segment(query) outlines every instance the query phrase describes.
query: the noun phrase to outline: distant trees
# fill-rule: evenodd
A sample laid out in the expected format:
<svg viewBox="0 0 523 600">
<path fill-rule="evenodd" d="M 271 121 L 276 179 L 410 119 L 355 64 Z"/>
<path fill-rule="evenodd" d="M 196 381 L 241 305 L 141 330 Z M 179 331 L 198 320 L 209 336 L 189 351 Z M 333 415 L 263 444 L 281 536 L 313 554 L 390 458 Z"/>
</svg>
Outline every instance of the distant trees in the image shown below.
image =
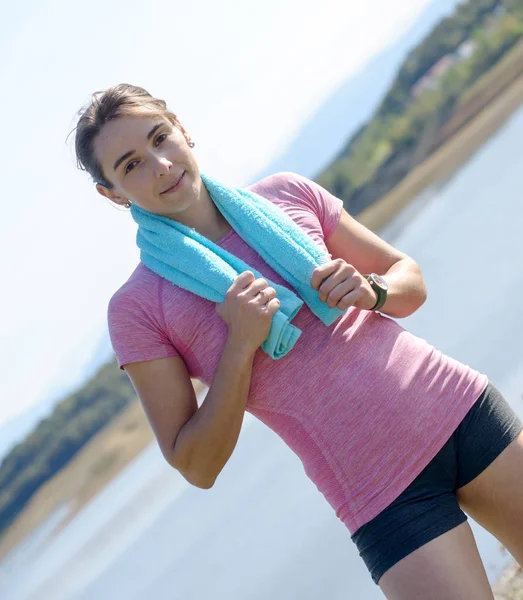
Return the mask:
<svg viewBox="0 0 523 600">
<path fill-rule="evenodd" d="M 50 416 L 42 420 L 27 438 L 12 449 L 0 464 L 0 533 L 4 530 L 16 517 L 39 488 L 61 470 L 90 439 L 105 426 L 125 407 L 136 400 L 136 395 L 126 374 L 117 367 L 116 362 L 112 361 L 99 370 L 93 378 L 79 390 L 70 395 L 57 405 Z"/>
<path fill-rule="evenodd" d="M 376 116 L 402 113 L 408 103 L 411 89 L 416 82 L 440 59 L 447 54 L 455 52 L 460 45 L 472 36 L 474 31 L 483 21 L 485 16 L 491 13 L 502 4 L 501 0 L 475 0 L 458 5 L 453 15 L 442 20 L 422 43 L 409 53 L 390 89 L 378 108 Z"/>
<path fill-rule="evenodd" d="M 387 192 L 435 147 L 442 140 L 436 140 L 438 131 L 454 114 L 464 93 L 523 37 L 523 0 L 474 0 L 458 5 L 453 15 L 443 19 L 423 41 L 408 54 L 390 88 L 378 106 L 373 117 L 355 133 L 331 165 L 315 177 L 318 182 L 343 200 L 346 209 L 355 215 Z"/>
</svg>

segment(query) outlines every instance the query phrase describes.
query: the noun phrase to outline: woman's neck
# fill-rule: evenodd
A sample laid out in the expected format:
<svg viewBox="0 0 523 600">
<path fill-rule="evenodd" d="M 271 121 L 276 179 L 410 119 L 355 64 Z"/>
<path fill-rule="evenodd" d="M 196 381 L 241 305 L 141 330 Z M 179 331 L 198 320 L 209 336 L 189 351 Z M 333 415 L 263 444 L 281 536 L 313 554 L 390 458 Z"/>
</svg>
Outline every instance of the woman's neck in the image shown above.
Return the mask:
<svg viewBox="0 0 523 600">
<path fill-rule="evenodd" d="M 184 222 L 184 224 L 195 229 L 199 233 L 211 241 L 216 242 L 223 238 L 232 228 L 212 200 L 202 180 L 201 182 L 200 195 L 196 205 L 194 213 L 189 220 L 191 223 Z"/>
</svg>

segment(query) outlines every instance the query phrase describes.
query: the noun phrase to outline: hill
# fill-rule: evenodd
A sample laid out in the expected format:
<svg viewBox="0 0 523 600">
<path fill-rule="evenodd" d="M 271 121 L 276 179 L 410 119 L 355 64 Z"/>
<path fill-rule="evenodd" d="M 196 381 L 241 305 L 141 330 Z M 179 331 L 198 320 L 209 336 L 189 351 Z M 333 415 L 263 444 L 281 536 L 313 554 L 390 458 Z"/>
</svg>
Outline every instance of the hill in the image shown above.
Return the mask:
<svg viewBox="0 0 523 600">
<path fill-rule="evenodd" d="M 496 66 L 523 37 L 523 0 L 477 0 L 458 4 L 453 14 L 443 19 L 423 41 L 407 55 L 388 91 L 377 106 L 371 119 L 356 132 L 330 165 L 313 178 L 343 200 L 346 209 L 356 216 L 385 195 L 414 169 L 435 152 L 472 118 L 476 115 L 521 72 L 522 63 L 512 59 L 509 77 L 499 76 L 486 83 L 482 89 L 476 87 L 483 76 Z"/>
</svg>

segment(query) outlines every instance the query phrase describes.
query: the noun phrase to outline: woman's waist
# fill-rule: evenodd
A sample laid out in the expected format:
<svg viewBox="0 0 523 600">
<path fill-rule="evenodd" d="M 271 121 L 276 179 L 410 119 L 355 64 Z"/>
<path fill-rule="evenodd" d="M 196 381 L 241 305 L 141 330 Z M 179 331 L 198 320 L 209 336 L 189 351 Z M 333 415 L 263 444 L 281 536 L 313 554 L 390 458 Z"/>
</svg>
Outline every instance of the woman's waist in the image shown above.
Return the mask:
<svg viewBox="0 0 523 600">
<path fill-rule="evenodd" d="M 318 412 L 319 418 L 326 417 L 324 411 L 333 411 L 332 418 L 337 418 L 337 411 L 349 405 L 351 411 L 362 411 L 362 420 L 368 408 L 384 411 L 393 409 L 395 404 L 415 407 L 418 402 L 436 401 L 447 395 L 467 393 L 470 386 L 474 389 L 482 375 L 471 367 L 439 351 L 425 340 L 410 333 L 391 320 L 377 315 L 363 321 L 358 328 L 347 332 L 340 327 L 326 340 L 322 337 L 306 339 L 301 348 L 297 345 L 289 355 L 277 361 L 257 356 L 252 374 L 248 408 L 280 409 Z"/>
</svg>

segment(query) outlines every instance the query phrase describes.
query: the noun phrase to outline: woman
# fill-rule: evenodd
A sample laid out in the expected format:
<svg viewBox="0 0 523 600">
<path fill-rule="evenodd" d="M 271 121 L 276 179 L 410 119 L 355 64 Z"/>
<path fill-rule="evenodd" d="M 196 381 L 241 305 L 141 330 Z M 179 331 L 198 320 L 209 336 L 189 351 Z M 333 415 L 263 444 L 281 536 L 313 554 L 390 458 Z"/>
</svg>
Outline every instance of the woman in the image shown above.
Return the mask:
<svg viewBox="0 0 523 600">
<path fill-rule="evenodd" d="M 436 350 L 432 345 L 404 330 L 394 319 L 409 316 L 423 304 L 427 293 L 417 262 L 368 231 L 345 211 L 340 200 L 307 178 L 291 173 L 277 173 L 247 188 L 278 206 L 329 255 L 330 260 L 313 271 L 310 283 L 323 303 L 346 312 L 328 328 L 304 305 L 292 321 L 302 333 L 291 353 L 276 361 L 261 350 L 280 302 L 270 283 L 289 285 L 238 235 L 218 209 L 202 179 L 188 133 L 165 104 L 138 87 L 123 84 L 93 95 L 92 103 L 81 113 L 76 129 L 77 164 L 94 178 L 98 192 L 119 206 L 140 208 L 191 228 L 264 275 L 257 278 L 249 269 L 238 275 L 222 302 L 214 303 L 173 284 L 140 263 L 125 284 L 110 299 L 108 317 L 111 339 L 121 369 L 126 371 L 140 399 L 166 461 L 195 486 L 210 489 L 234 450 L 246 409 L 272 428 L 299 455 L 306 471 L 349 530 L 372 577 L 387 598 L 484 599 L 493 597 L 467 518 L 466 512 L 501 541 L 519 562 L 523 562 L 523 424 L 487 376 Z M 210 386 L 204 402 L 198 407 L 190 377 Z"/>
</svg>

